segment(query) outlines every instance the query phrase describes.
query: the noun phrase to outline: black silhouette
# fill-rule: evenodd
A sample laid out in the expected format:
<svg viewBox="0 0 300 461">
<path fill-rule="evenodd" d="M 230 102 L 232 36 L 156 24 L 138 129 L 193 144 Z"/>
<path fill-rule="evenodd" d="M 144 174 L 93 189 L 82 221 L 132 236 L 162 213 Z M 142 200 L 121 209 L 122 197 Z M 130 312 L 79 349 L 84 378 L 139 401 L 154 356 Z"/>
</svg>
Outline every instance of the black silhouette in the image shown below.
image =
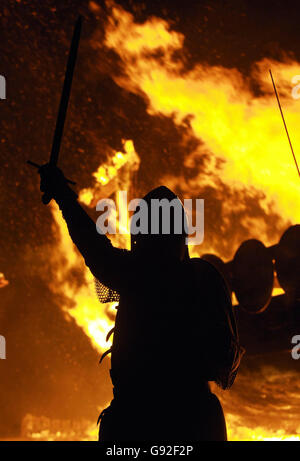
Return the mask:
<svg viewBox="0 0 300 461">
<path fill-rule="evenodd" d="M 99 417 L 100 422 L 99 441 L 130 441 L 227 440 L 226 426 L 222 408 L 218 399 L 210 390 L 208 381 L 215 381 L 224 389 L 232 386 L 239 364 L 241 355 L 231 301 L 226 285 L 218 271 L 209 263 L 200 259 L 190 259 L 185 241 L 186 233 L 174 234 L 173 218 L 171 213 L 171 231 L 169 235 L 154 235 L 140 234 L 132 236 L 132 247 L 130 251 L 114 248 L 106 236 L 97 232 L 95 224 L 78 203 L 76 194 L 68 185 L 63 173 L 55 166 L 48 164 L 39 169 L 41 176 L 41 190 L 49 197 L 53 197 L 57 202 L 67 223 L 71 238 L 83 256 L 92 273 L 109 290 L 105 291 L 120 296 L 111 351 L 111 375 L 114 397 L 110 405 Z M 178 199 L 167 187 L 158 187 L 144 198 L 149 203 L 152 198 Z M 182 207 L 182 220 L 186 216 Z"/>
</svg>

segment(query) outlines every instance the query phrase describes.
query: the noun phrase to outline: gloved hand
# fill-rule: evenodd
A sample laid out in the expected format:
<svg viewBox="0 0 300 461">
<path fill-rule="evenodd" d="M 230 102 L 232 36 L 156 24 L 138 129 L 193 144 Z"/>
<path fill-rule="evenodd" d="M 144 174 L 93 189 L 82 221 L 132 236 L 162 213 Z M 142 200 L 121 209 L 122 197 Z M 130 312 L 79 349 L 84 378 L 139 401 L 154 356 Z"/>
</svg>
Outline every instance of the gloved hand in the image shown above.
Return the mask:
<svg viewBox="0 0 300 461">
<path fill-rule="evenodd" d="M 42 196 L 42 202 L 47 205 L 53 198 L 57 201 L 59 198 L 63 198 L 65 196 L 69 197 L 72 195 L 77 199 L 77 195 L 68 185 L 67 180 L 61 170 L 56 166 L 49 163 L 41 166 L 38 171 L 41 177 L 40 190 L 45 193 Z"/>
</svg>

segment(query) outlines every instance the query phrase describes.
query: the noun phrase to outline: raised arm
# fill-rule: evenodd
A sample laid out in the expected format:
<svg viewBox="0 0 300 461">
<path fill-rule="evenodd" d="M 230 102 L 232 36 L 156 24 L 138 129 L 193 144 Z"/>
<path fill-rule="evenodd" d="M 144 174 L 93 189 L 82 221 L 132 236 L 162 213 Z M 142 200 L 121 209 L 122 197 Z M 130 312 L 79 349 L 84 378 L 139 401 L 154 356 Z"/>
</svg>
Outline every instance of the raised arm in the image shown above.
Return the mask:
<svg viewBox="0 0 300 461">
<path fill-rule="evenodd" d="M 58 204 L 68 227 L 69 233 L 73 242 L 81 253 L 92 274 L 108 287 L 121 293 L 123 286 L 127 283 L 131 273 L 130 266 L 130 252 L 113 247 L 109 239 L 103 234 L 98 233 L 94 222 L 77 201 L 77 195 L 69 186 L 61 170 L 54 166 L 47 164 L 38 169 L 41 176 L 41 191 L 48 196 L 54 198 Z"/>
</svg>

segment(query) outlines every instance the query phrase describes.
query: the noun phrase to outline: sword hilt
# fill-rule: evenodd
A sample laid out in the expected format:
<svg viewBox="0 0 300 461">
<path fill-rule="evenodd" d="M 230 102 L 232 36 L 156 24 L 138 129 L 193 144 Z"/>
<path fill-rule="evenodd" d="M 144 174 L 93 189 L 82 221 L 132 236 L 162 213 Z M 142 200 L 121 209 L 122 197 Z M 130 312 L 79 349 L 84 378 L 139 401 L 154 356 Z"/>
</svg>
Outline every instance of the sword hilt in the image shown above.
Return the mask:
<svg viewBox="0 0 300 461">
<path fill-rule="evenodd" d="M 38 164 L 29 160 L 27 160 L 27 164 L 28 164 L 36 168 L 37 169 L 38 169 L 42 166 Z M 66 178 L 66 180 L 69 184 L 76 185 L 76 182 L 73 181 Z"/>
</svg>

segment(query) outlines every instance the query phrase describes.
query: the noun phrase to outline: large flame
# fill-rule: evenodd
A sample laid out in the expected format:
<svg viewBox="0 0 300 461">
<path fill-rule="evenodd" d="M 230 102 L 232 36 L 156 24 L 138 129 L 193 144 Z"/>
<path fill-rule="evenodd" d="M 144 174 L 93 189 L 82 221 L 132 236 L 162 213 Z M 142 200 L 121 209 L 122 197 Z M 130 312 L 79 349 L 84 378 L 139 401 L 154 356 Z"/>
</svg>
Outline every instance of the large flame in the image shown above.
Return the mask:
<svg viewBox="0 0 300 461">
<path fill-rule="evenodd" d="M 188 198 L 192 189 L 194 196 L 206 184 L 216 189 L 220 181 L 239 193 L 241 198 L 245 192 L 260 191 L 260 204 L 267 216 L 273 208 L 287 221 L 296 222 L 300 219 L 299 203 L 296 198 L 299 193 L 299 180 L 282 126 L 268 73 L 271 66 L 280 91 L 287 121 L 296 153 L 300 147 L 300 135 L 297 128 L 300 121 L 298 110 L 300 102 L 291 97 L 291 86 L 287 83 L 298 72 L 298 63 L 288 60 L 284 63 L 264 60 L 255 65 L 251 75 L 246 78 L 236 69 L 227 69 L 220 66 L 211 67 L 198 64 L 191 70 L 185 73 L 182 61 L 174 58 L 174 53 L 183 52 L 184 36 L 178 32 L 172 31 L 166 21 L 153 17 L 143 24 L 135 23 L 132 15 L 113 5 L 106 27 L 104 45 L 117 53 L 123 64 L 123 73 L 112 76 L 118 85 L 143 97 L 147 103 L 147 110 L 150 115 L 162 114 L 172 118 L 176 125 L 188 124 L 191 137 L 195 137 L 201 142 L 196 150 L 185 158 L 185 167 L 196 169 L 197 159 L 206 153 L 204 166 L 185 188 L 185 182 L 180 173 L 175 177 L 161 175 L 164 183 L 170 187 L 180 183 Z M 67 317 L 71 316 L 86 333 L 97 350 L 102 351 L 108 348 L 105 337 L 113 323 L 114 305 L 100 305 L 94 293 L 93 278 L 84 265 L 81 257 L 74 248 L 58 209 L 53 205 L 52 211 L 60 238 L 60 262 L 55 255 L 54 261 L 59 267 L 54 289 L 64 293 L 68 300 L 64 307 Z M 131 186 L 131 172 L 137 170 L 139 162 L 132 141 L 127 140 L 124 144 L 124 152 L 115 152 L 105 164 L 101 165 L 94 174 L 94 184 L 79 193 L 81 203 L 93 207 L 102 194 L 109 196 L 119 190 L 129 190 Z M 264 425 L 255 429 L 242 422 L 228 409 L 229 439 L 250 440 L 300 439 L 296 432 L 288 429 L 280 432 Z M 224 203 L 222 211 L 225 217 L 247 205 L 242 199 L 237 202 Z M 264 243 L 273 243 L 265 231 L 264 222 L 248 219 L 247 225 L 259 226 Z M 69 275 L 74 268 L 84 275 L 84 282 L 76 285 Z M 113 244 L 128 248 L 128 237 L 114 238 Z M 259 95 L 252 94 L 249 79 L 255 80 L 261 91 Z M 123 180 L 116 181 L 120 174 Z M 121 175 L 121 169 L 127 173 Z"/>
<path fill-rule="evenodd" d="M 272 206 L 285 218 L 293 222 L 299 222 L 300 216 L 298 196 L 299 192 L 299 179 L 280 117 L 268 70 L 271 67 L 281 95 L 286 118 L 295 151 L 300 151 L 300 137 L 298 126 L 300 121 L 299 108 L 299 100 L 292 97 L 292 77 L 299 73 L 299 64 L 291 60 L 281 63 L 265 59 L 253 66 L 252 74 L 245 78 L 238 70 L 198 64 L 191 70 L 185 73 L 182 61 L 174 56 L 175 51 L 184 54 L 184 35 L 170 30 L 168 22 L 158 18 L 152 18 L 143 24 L 136 24 L 132 15 L 118 7 L 114 6 L 106 30 L 105 45 L 118 54 L 124 65 L 124 73 L 112 76 L 117 84 L 144 97 L 148 105 L 149 114 L 161 114 L 171 117 L 178 126 L 188 120 L 191 135 L 199 139 L 203 144 L 201 148 L 185 158 L 185 165 L 195 169 L 197 157 L 210 153 L 206 158 L 205 173 L 189 183 L 189 187 L 207 184 L 216 189 L 221 177 L 224 183 L 241 192 L 245 191 L 258 190 L 264 192 L 259 203 L 268 215 Z M 230 208 L 230 212 L 246 205 L 240 199 L 239 203 L 224 204 L 223 213 L 226 214 L 226 206 Z M 250 88 L 251 78 L 261 90 L 260 95 L 255 95 Z M 184 178 L 178 176 L 177 183 L 184 183 Z M 187 187 L 186 194 L 191 193 Z"/>
<path fill-rule="evenodd" d="M 71 316 L 84 331 L 91 340 L 93 347 L 102 352 L 111 346 L 111 340 L 106 342 L 106 335 L 113 325 L 116 303 L 101 304 L 97 299 L 93 276 L 84 264 L 82 257 L 75 248 L 69 236 L 67 226 L 56 204 L 50 204 L 55 223 L 55 228 L 59 249 L 52 257 L 53 262 L 56 266 L 56 279 L 52 286 L 54 290 L 64 294 L 68 301 L 64 307 L 67 319 Z M 117 188 L 126 191 L 130 190 L 131 173 L 138 167 L 139 159 L 131 140 L 124 140 L 124 152 L 113 152 L 107 163 L 100 166 L 93 176 L 96 180 L 94 186 L 79 192 L 79 201 L 91 207 L 95 205 L 103 191 L 103 186 L 108 186 L 113 183 L 112 187 L 105 189 L 106 193 L 113 194 L 118 202 Z M 112 236 L 113 245 L 125 248 L 129 247 L 129 233 Z M 75 272 L 80 272 L 84 279 L 79 284 L 74 282 L 74 278 L 70 276 Z M 113 182 L 118 174 L 118 183 Z"/>
<path fill-rule="evenodd" d="M 69 320 L 70 316 L 74 318 L 76 322 L 85 332 L 90 339 L 93 345 L 97 350 L 101 351 L 110 345 L 105 339 L 107 333 L 111 327 L 113 319 L 109 319 L 107 308 L 105 305 L 100 305 L 96 297 L 93 276 L 85 266 L 81 257 L 76 250 L 69 236 L 67 227 L 57 206 L 53 204 L 51 208 L 56 224 L 55 232 L 56 232 L 59 249 L 59 255 L 54 255 L 53 258 L 57 266 L 56 275 L 56 279 L 53 285 L 53 291 L 59 292 L 64 294 L 67 300 L 66 304 L 63 308 L 66 314 L 66 319 Z M 79 270 L 84 279 L 79 285 L 75 283 L 70 273 L 75 270 Z"/>
</svg>

